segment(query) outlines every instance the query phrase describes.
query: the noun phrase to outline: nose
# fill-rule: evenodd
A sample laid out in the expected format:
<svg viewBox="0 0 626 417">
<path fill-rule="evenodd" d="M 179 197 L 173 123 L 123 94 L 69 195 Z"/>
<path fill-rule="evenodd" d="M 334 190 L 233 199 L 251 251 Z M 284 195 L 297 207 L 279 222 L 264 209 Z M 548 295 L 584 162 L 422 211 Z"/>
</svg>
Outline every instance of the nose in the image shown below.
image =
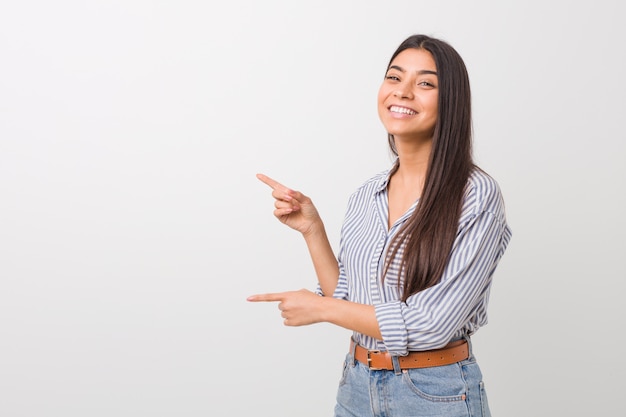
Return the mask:
<svg viewBox="0 0 626 417">
<path fill-rule="evenodd" d="M 401 85 L 403 86 L 398 86 L 398 88 L 393 92 L 393 96 L 398 98 L 402 98 L 411 99 L 412 97 L 412 93 L 410 87 L 409 89 L 407 85 Z"/>
</svg>

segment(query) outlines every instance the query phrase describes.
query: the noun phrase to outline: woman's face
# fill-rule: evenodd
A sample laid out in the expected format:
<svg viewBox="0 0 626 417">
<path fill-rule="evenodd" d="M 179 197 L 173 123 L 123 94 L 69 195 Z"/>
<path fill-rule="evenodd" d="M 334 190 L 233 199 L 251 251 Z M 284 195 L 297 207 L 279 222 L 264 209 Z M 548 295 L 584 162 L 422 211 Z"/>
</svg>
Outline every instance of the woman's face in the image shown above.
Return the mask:
<svg viewBox="0 0 626 417">
<path fill-rule="evenodd" d="M 379 91 L 378 98 L 378 110 L 379 116 L 388 133 L 393 135 L 396 142 L 417 141 L 422 142 L 432 140 L 438 109 L 438 79 L 434 60 L 429 51 L 411 48 L 403 51 L 396 56 L 391 63 Z"/>
</svg>

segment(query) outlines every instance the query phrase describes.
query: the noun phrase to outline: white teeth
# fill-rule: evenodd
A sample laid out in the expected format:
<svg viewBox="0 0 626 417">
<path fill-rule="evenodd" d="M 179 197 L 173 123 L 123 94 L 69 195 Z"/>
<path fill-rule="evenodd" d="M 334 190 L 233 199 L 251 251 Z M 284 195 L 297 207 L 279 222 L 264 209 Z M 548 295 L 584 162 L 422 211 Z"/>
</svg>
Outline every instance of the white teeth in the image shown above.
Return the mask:
<svg viewBox="0 0 626 417">
<path fill-rule="evenodd" d="M 391 106 L 390 109 L 390 111 L 398 113 L 401 113 L 411 115 L 417 114 L 416 112 L 410 109 L 402 107 L 396 106 Z"/>
</svg>

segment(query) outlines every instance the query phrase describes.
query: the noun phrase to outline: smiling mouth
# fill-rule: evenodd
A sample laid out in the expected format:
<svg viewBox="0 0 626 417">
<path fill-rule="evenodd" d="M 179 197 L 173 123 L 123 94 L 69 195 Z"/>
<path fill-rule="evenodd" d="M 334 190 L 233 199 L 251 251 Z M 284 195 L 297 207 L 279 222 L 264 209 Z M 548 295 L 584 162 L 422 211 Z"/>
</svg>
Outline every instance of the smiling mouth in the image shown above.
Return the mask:
<svg viewBox="0 0 626 417">
<path fill-rule="evenodd" d="M 418 113 L 408 108 L 397 106 L 391 106 L 389 109 L 391 112 L 403 114 L 412 115 L 414 115 Z"/>
</svg>

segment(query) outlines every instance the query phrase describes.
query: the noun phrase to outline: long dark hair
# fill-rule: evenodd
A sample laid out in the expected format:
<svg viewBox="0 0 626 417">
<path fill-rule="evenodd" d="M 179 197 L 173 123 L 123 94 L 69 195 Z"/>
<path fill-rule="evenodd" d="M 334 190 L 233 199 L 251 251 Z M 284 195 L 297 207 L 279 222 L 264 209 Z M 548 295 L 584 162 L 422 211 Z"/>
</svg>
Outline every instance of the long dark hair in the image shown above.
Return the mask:
<svg viewBox="0 0 626 417">
<path fill-rule="evenodd" d="M 431 151 L 423 189 L 419 202 L 415 211 L 392 240 L 387 259 L 387 269 L 404 242 L 403 256 L 400 270 L 404 275 L 403 302 L 410 296 L 434 285 L 440 280 L 448 261 L 457 232 L 465 189 L 470 174 L 475 167 L 472 157 L 471 93 L 467 69 L 462 59 L 455 49 L 444 41 L 424 35 L 413 35 L 403 41 L 391 57 L 388 67 L 399 53 L 409 48 L 420 49 L 430 52 L 435 62 L 438 79 L 438 115 L 434 131 Z M 393 135 L 388 134 L 389 145 L 393 154 L 398 155 Z"/>
</svg>

